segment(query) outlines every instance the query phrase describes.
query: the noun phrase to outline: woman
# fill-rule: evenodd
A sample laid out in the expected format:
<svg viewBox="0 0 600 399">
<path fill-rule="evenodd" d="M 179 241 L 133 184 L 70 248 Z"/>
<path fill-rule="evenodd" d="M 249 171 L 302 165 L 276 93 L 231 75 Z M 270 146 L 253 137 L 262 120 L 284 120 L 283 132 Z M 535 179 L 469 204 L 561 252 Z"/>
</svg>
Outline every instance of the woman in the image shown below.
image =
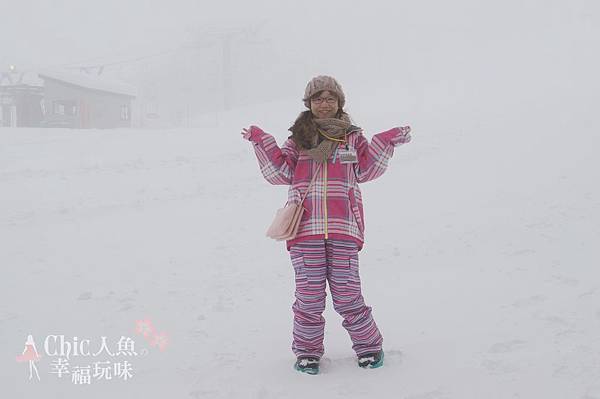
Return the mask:
<svg viewBox="0 0 600 399">
<path fill-rule="evenodd" d="M 263 177 L 272 184 L 289 185 L 288 203 L 300 203 L 315 173 L 316 179 L 302 204 L 305 209 L 295 238 L 287 241 L 287 246 L 295 272 L 295 301 L 293 305 L 294 321 L 292 349 L 297 358 L 295 365 L 296 370 L 316 375 L 319 370 L 319 361 L 324 352 L 323 342 L 325 321 L 322 315 L 325 308 L 326 280 L 329 284 L 335 310 L 345 319 L 342 324 L 349 334 L 361 368 L 376 368 L 383 364 L 382 336 L 372 316 L 371 307 L 367 306 L 361 293 L 358 256 L 364 242 L 364 218 L 361 193 L 358 184 L 373 180 L 383 174 L 396 146 L 410 141 L 410 127 L 397 127 L 374 136 L 370 144 L 364 136 L 360 127 L 352 125 L 348 114 L 344 112 L 345 96 L 341 86 L 333 77 L 317 76 L 308 83 L 303 100 L 308 110 L 301 113 L 290 129 L 292 133 L 280 149 L 273 137 L 255 125 L 243 130 L 241 136 L 253 143 Z"/>
</svg>

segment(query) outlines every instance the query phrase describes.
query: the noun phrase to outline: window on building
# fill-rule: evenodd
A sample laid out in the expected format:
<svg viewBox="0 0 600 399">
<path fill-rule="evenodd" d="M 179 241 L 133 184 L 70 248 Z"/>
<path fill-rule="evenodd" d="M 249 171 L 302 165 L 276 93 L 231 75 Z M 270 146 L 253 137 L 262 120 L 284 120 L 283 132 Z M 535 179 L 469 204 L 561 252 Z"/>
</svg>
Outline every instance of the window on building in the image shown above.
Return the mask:
<svg viewBox="0 0 600 399">
<path fill-rule="evenodd" d="M 130 113 L 129 106 L 127 105 L 122 105 L 121 108 L 121 120 L 126 121 L 130 119 Z"/>
<path fill-rule="evenodd" d="M 56 115 L 65 115 L 65 108 L 63 103 L 55 101 L 53 104 L 53 113 Z"/>
<path fill-rule="evenodd" d="M 72 100 L 59 100 L 53 102 L 53 113 L 57 115 L 77 116 L 79 113 L 79 108 L 76 102 Z"/>
</svg>

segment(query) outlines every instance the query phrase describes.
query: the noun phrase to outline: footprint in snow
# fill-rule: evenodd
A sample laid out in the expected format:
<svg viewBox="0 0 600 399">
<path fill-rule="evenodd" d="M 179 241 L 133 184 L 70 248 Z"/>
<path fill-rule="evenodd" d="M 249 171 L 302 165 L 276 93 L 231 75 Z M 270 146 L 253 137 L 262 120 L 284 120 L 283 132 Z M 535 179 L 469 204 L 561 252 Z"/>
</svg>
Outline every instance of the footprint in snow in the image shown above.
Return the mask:
<svg viewBox="0 0 600 399">
<path fill-rule="evenodd" d="M 80 300 L 88 300 L 92 298 L 92 293 L 90 292 L 82 292 L 77 299 Z"/>
<path fill-rule="evenodd" d="M 512 304 L 513 307 L 522 308 L 528 307 L 534 305 L 542 303 L 546 300 L 546 297 L 541 295 L 535 295 L 537 296 L 533 296 L 526 298 L 520 299 L 516 301 Z"/>
<path fill-rule="evenodd" d="M 495 360 L 487 359 L 482 362 L 482 366 L 487 370 L 489 374 L 495 374 L 493 375 L 514 373 L 519 371 L 518 367 L 514 364 L 501 360 Z"/>
<path fill-rule="evenodd" d="M 527 343 L 526 341 L 518 340 L 512 340 L 510 341 L 502 342 L 494 344 L 488 351 L 488 353 L 498 354 L 503 353 L 511 353 L 523 348 Z"/>
</svg>

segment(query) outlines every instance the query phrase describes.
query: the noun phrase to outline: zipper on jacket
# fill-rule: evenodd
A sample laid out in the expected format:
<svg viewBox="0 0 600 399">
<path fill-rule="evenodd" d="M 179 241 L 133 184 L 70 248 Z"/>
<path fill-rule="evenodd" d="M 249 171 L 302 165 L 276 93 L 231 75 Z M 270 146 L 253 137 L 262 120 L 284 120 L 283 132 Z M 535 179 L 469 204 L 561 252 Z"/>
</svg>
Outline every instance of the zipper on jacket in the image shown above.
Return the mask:
<svg viewBox="0 0 600 399">
<path fill-rule="evenodd" d="M 328 221 L 327 200 L 327 168 L 328 164 L 327 159 L 324 164 L 324 208 L 325 230 L 325 240 L 329 239 L 328 238 Z"/>
</svg>

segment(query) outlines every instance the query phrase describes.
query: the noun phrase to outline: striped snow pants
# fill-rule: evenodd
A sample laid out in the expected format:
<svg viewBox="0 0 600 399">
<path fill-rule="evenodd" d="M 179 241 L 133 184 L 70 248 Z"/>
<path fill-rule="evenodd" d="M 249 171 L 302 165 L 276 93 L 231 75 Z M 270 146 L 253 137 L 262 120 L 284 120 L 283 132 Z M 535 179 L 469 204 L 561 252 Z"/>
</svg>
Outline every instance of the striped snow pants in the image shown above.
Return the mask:
<svg viewBox="0 0 600 399">
<path fill-rule="evenodd" d="M 357 245 L 351 240 L 308 240 L 299 242 L 290 248 L 290 254 L 295 273 L 295 301 L 292 307 L 294 317 L 292 350 L 296 356 L 314 356 L 320 358 L 324 352 L 323 344 L 325 321 L 322 315 L 326 302 L 326 281 L 328 281 L 334 308 L 343 318 L 342 326 L 348 331 L 355 352 L 358 356 L 381 350 L 383 338 L 371 314 L 371 308 L 365 304 L 361 291 Z"/>
</svg>

